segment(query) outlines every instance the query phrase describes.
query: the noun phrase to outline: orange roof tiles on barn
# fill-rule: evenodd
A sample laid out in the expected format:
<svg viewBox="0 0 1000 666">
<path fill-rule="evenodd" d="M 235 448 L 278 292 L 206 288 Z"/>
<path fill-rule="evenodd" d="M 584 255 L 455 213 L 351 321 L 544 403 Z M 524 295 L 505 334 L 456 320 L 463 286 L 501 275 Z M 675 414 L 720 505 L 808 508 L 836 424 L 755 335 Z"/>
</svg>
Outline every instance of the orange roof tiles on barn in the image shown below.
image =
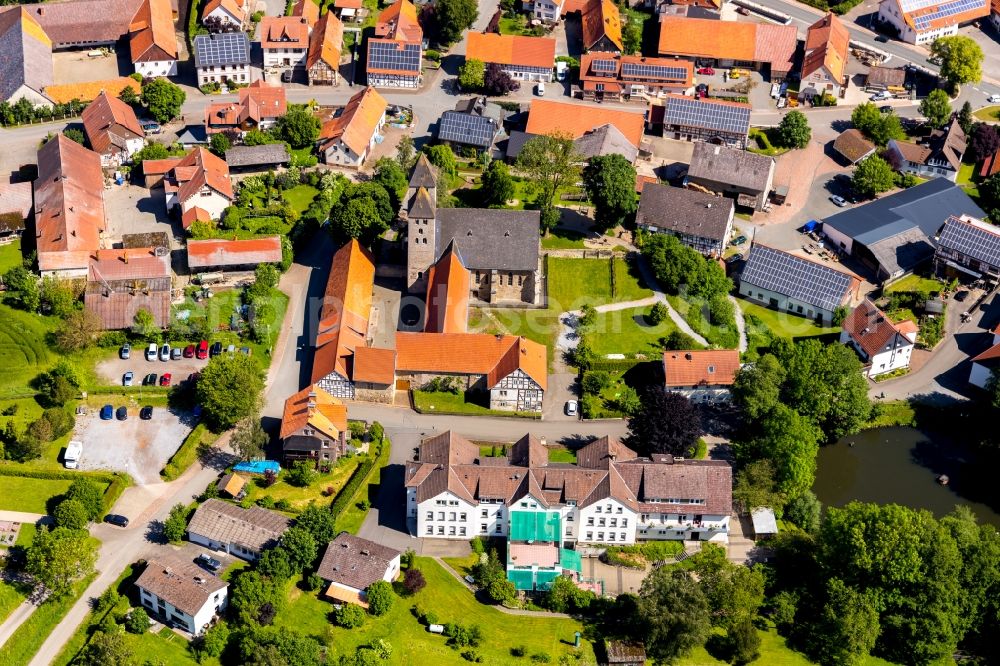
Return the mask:
<svg viewBox="0 0 1000 666">
<path fill-rule="evenodd" d="M 337 251 L 333 257 L 317 331 L 316 346 L 313 363 L 312 379 L 314 383 L 334 372 L 345 378 L 351 377 L 348 363 L 357 348 L 366 346 L 375 274 L 374 259 L 370 252 L 355 240 L 351 240 Z"/>
<path fill-rule="evenodd" d="M 132 63 L 174 60 L 178 59 L 178 47 L 173 22 L 173 13 L 169 0 L 143 0 L 130 26 L 131 37 L 129 42 Z"/>
<path fill-rule="evenodd" d="M 261 21 L 259 30 L 261 49 L 280 49 L 295 48 L 304 49 L 308 48 L 309 26 L 307 20 L 301 17 L 289 16 L 276 17 L 272 16 L 265 16 Z"/>
<path fill-rule="evenodd" d="M 124 151 L 124 140 L 130 138 L 144 138 L 144 133 L 132 108 L 117 98 L 103 92 L 85 108 L 81 115 L 84 130 L 93 150 L 104 155 L 114 144 Z M 121 145 L 114 143 L 120 139 Z"/>
<path fill-rule="evenodd" d="M 909 27 L 919 32 L 935 30 L 951 26 L 963 24 L 989 15 L 991 11 L 991 2 L 984 0 L 977 2 L 962 2 L 958 0 L 924 0 L 915 2 L 911 0 L 907 2 L 896 0 L 898 15 L 902 17 Z M 952 11 L 955 9 L 964 9 L 964 11 Z"/>
<path fill-rule="evenodd" d="M 169 251 L 147 248 L 107 249 L 94 251 L 89 260 L 87 282 L 84 299 L 86 309 L 98 316 L 105 330 L 127 329 L 133 327 L 136 313 L 142 308 L 152 314 L 154 323 L 159 327 L 166 327 L 170 321 L 171 271 Z"/>
<path fill-rule="evenodd" d="M 310 38 L 310 44 L 306 63 L 307 69 L 312 67 L 321 60 L 335 70 L 339 69 L 343 39 L 344 25 L 333 13 L 328 11 L 317 23 Z"/>
<path fill-rule="evenodd" d="M 558 132 L 568 133 L 574 139 L 582 136 L 588 131 L 605 124 L 613 124 L 637 148 L 640 144 L 644 129 L 644 116 L 639 113 L 592 106 L 545 100 L 534 100 L 531 105 L 525 131 L 530 134 L 550 134 Z"/>
<path fill-rule="evenodd" d="M 547 384 L 547 365 L 546 350 L 544 346 L 520 336 L 467 333 L 426 333 L 396 332 L 397 370 L 416 373 L 425 372 L 456 374 L 479 374 L 487 376 L 487 388 L 491 388 L 515 370 L 520 369 L 544 390 Z"/>
<path fill-rule="evenodd" d="M 81 83 L 54 85 L 45 88 L 45 94 L 56 103 L 67 103 L 75 99 L 84 102 L 93 101 L 101 92 L 107 92 L 109 96 L 118 98 L 124 88 L 130 87 L 137 96 L 141 93 L 140 83 L 129 77 L 120 77 L 115 79 L 90 81 Z"/>
<path fill-rule="evenodd" d="M 396 354 L 395 350 L 390 349 L 366 347 L 357 347 L 354 352 L 353 375 L 352 379 L 357 382 L 387 385 L 395 383 L 395 360 Z"/>
<path fill-rule="evenodd" d="M 601 39 L 606 37 L 619 51 L 623 50 L 621 19 L 619 10 L 612 0 L 591 0 L 582 11 L 582 27 L 583 45 L 585 50 L 593 48 Z"/>
<path fill-rule="evenodd" d="M 694 386 L 728 386 L 733 384 L 736 374 L 740 368 L 739 350 L 681 350 L 681 351 L 664 351 L 663 360 L 667 388 Z"/>
<path fill-rule="evenodd" d="M 283 439 L 296 432 L 306 425 L 310 425 L 334 440 L 338 439 L 341 432 L 347 431 L 347 408 L 343 402 L 318 386 L 310 385 L 285 400 L 279 436 Z"/>
<path fill-rule="evenodd" d="M 74 254 L 73 266 L 68 266 L 60 260 L 59 255 L 68 252 L 92 252 L 100 247 L 100 235 L 106 228 L 104 197 L 104 178 L 99 155 L 59 133 L 38 150 L 38 177 L 34 185 L 36 243 L 40 271 L 55 270 L 62 268 L 81 268 L 86 266 L 86 254 L 82 257 Z M 80 266 L 76 258 L 82 258 L 84 263 Z"/>
<path fill-rule="evenodd" d="M 468 37 L 466 55 L 466 59 L 473 59 L 488 63 L 529 67 L 550 68 L 554 67 L 556 43 L 555 39 L 540 37 L 502 35 L 490 33 L 469 32 Z"/>
<path fill-rule="evenodd" d="M 281 239 L 278 235 L 259 239 L 235 240 L 212 239 L 204 240 L 189 240 L 187 246 L 188 268 L 199 268 L 250 265 L 265 263 L 279 263 L 282 257 Z"/>
<path fill-rule="evenodd" d="M 808 29 L 805 45 L 805 57 L 802 68 L 802 77 L 808 76 L 820 67 L 824 65 L 836 81 L 843 82 L 849 48 L 850 36 L 845 26 L 834 14 L 829 13 Z"/>
<path fill-rule="evenodd" d="M 763 62 L 769 63 L 774 71 L 786 72 L 790 70 L 797 44 L 797 34 L 795 26 L 782 26 L 766 24 L 742 23 L 665 15 L 661 17 L 658 49 L 660 54 L 686 57 Z"/>
<path fill-rule="evenodd" d="M 428 276 L 428 286 L 426 298 L 426 306 L 424 331 L 431 333 L 465 333 L 468 329 L 468 319 L 469 297 L 471 286 L 471 276 L 469 271 L 463 264 L 453 240 L 436 264 L 431 267 Z"/>
<path fill-rule="evenodd" d="M 324 152 L 330 143 L 340 140 L 357 155 L 362 155 L 367 148 L 388 106 L 387 100 L 373 87 L 368 87 L 350 98 L 340 115 L 324 123 L 320 133 L 319 150 Z"/>
<path fill-rule="evenodd" d="M 89 266 L 88 278 L 90 281 L 140 279 L 171 277 L 170 257 L 168 253 L 157 255 L 154 248 L 109 249 L 98 249 L 93 252 Z"/>
</svg>

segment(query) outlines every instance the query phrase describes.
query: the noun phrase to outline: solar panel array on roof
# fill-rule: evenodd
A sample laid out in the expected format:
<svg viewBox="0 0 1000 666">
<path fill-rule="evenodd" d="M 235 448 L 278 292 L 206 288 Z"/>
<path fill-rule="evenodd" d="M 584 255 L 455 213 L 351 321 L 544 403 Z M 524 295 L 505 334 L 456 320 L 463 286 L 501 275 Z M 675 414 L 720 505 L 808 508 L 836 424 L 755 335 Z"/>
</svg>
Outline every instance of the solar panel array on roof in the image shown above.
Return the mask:
<svg viewBox="0 0 1000 666">
<path fill-rule="evenodd" d="M 740 279 L 745 283 L 784 295 L 807 304 L 831 311 L 840 305 L 851 284 L 852 276 L 819 264 L 764 246 L 756 245 L 751 248 L 749 257 Z"/>
<path fill-rule="evenodd" d="M 682 81 L 686 80 L 687 76 L 687 69 L 680 67 L 676 67 L 635 63 L 629 63 L 627 62 L 622 64 L 622 76 L 629 77 L 635 77 L 663 79 Z"/>
<path fill-rule="evenodd" d="M 196 67 L 250 63 L 250 43 L 246 34 L 241 32 L 207 35 L 199 35 L 195 37 L 195 55 Z"/>
<path fill-rule="evenodd" d="M 924 15 L 912 17 L 915 26 L 919 31 L 930 27 L 933 21 L 945 18 L 980 8 L 984 7 L 984 0 L 956 0 L 956 1 L 941 5 L 932 13 Z"/>
<path fill-rule="evenodd" d="M 596 59 L 591 62 L 591 67 L 594 72 L 601 73 L 614 73 L 617 69 L 617 61 L 610 59 Z"/>
<path fill-rule="evenodd" d="M 995 266 L 1000 266 L 1000 228 L 995 231 L 964 222 L 956 218 L 950 218 L 945 224 L 941 232 L 938 243 L 941 248 L 953 250 L 976 260 Z"/>
<path fill-rule="evenodd" d="M 368 45 L 368 69 L 389 70 L 411 72 L 420 72 L 420 44 L 404 44 L 397 42 L 390 42 L 370 41 Z"/>
<path fill-rule="evenodd" d="M 750 117 L 750 107 L 716 103 L 684 97 L 668 96 L 666 102 L 664 114 L 664 125 L 673 125 L 697 127 L 729 133 L 746 135 L 749 129 Z"/>
<path fill-rule="evenodd" d="M 900 0 L 900 5 L 903 12 L 908 13 L 921 10 L 933 6 L 939 2 L 939 0 Z"/>
<path fill-rule="evenodd" d="M 491 146 L 498 129 L 497 125 L 491 118 L 453 111 L 447 111 L 442 114 L 439 124 L 438 133 L 438 140 L 478 146 L 485 148 Z"/>
</svg>

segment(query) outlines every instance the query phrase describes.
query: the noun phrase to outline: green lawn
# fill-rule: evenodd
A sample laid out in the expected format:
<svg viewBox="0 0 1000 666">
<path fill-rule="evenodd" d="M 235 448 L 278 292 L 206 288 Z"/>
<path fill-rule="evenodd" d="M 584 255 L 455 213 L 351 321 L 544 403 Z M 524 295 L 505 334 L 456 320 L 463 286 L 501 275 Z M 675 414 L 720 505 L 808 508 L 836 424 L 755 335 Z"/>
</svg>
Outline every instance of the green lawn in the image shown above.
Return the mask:
<svg viewBox="0 0 1000 666">
<path fill-rule="evenodd" d="M 302 184 L 288 190 L 283 191 L 281 195 L 291 206 L 296 212 L 300 215 L 307 209 L 319 192 L 318 189 L 307 184 Z"/>
<path fill-rule="evenodd" d="M 359 531 L 370 509 L 363 509 L 357 505 L 364 499 L 368 499 L 370 503 L 374 505 L 374 500 L 379 488 L 382 469 L 388 465 L 391 448 L 391 443 L 387 437 L 382 445 L 379 457 L 366 482 L 361 484 L 348 507 L 336 517 L 336 527 L 338 531 L 346 531 L 355 535 Z"/>
<path fill-rule="evenodd" d="M 562 448 L 549 448 L 548 457 L 549 462 L 570 463 L 576 463 L 577 459 L 576 453 L 570 449 Z"/>
<path fill-rule="evenodd" d="M 16 585 L 9 584 L 5 582 L 0 582 L 0 624 L 4 621 L 16 607 L 20 605 L 27 597 L 27 591 Z"/>
<path fill-rule="evenodd" d="M 250 340 L 248 336 L 242 337 L 235 332 L 227 329 L 231 318 L 242 303 L 241 290 L 229 289 L 215 294 L 212 298 L 197 303 L 188 297 L 182 304 L 173 306 L 172 316 L 183 310 L 190 310 L 190 317 L 197 318 L 207 317 L 209 326 L 215 332 L 212 337 L 212 341 L 219 341 L 225 346 L 233 343 L 236 347 L 249 346 L 262 368 L 267 369 L 270 363 L 270 355 L 267 353 L 271 345 L 267 342 L 260 343 Z M 276 340 L 288 305 L 288 297 L 281 291 L 273 288 L 269 302 L 275 312 L 270 325 L 270 335 L 272 340 Z M 245 330 L 249 329 L 244 321 Z M 219 330 L 222 326 L 227 330 Z"/>
<path fill-rule="evenodd" d="M 462 557 L 445 557 L 441 558 L 443 562 L 457 572 L 463 577 L 472 573 L 472 568 L 480 559 L 480 555 L 471 551 L 469 555 Z"/>
<path fill-rule="evenodd" d="M 469 401 L 465 393 L 455 394 L 448 392 L 434 392 L 415 390 L 412 393 L 414 405 L 417 411 L 421 413 L 434 413 L 476 415 L 521 416 L 532 418 L 538 418 L 537 414 L 492 410 L 481 404 Z"/>
<path fill-rule="evenodd" d="M 997 122 L 1000 118 L 1000 106 L 996 105 L 988 106 L 978 110 L 973 113 L 974 117 L 980 120 L 990 122 Z"/>
<path fill-rule="evenodd" d="M 335 496 L 346 483 L 363 458 L 359 456 L 341 457 L 328 474 L 318 474 L 316 480 L 308 486 L 302 487 L 296 487 L 286 482 L 287 471 L 283 470 L 280 474 L 277 482 L 269 488 L 264 488 L 258 485 L 257 481 L 263 481 L 263 477 L 256 477 L 248 483 L 248 496 L 254 501 L 261 497 L 268 496 L 272 497 L 275 501 L 283 499 L 288 500 L 296 510 L 304 509 L 310 502 L 315 501 L 322 503 L 329 501 Z M 324 499 L 323 492 L 331 488 L 333 492 L 328 494 L 328 499 Z"/>
<path fill-rule="evenodd" d="M 933 292 L 941 292 L 945 286 L 940 280 L 922 277 L 918 275 L 911 274 L 893 283 L 886 288 L 886 292 L 913 292 L 928 295 Z"/>
<path fill-rule="evenodd" d="M 410 609 L 415 604 L 436 614 L 441 623 L 451 622 L 480 625 L 484 634 L 483 644 L 476 650 L 488 664 L 531 663 L 528 659 L 514 660 L 508 651 L 512 646 L 525 645 L 530 654 L 548 653 L 552 663 L 557 663 L 560 657 L 573 652 L 574 632 L 584 629 L 580 623 L 570 619 L 526 616 L 513 617 L 477 602 L 471 593 L 438 563 L 430 558 L 418 557 L 416 561 L 428 584 L 422 591 L 409 598 L 397 598 L 390 612 L 379 618 L 368 617 L 362 627 L 350 630 L 331 626 L 328 617 L 333 605 L 319 599 L 316 593 L 305 593 L 290 584 L 288 604 L 275 620 L 275 626 L 293 628 L 312 636 L 329 646 L 331 663 L 343 655 L 353 655 L 357 649 L 381 637 L 394 647 L 389 664 L 421 666 L 428 664 L 455 666 L 467 664 L 458 651 L 447 646 L 445 637 L 429 633 L 414 617 Z M 595 658 L 590 643 L 584 639 L 580 651 L 584 663 L 593 662 Z"/>
<path fill-rule="evenodd" d="M 19 239 L 9 243 L 0 245 L 0 274 L 4 273 L 15 266 L 21 265 L 23 258 L 21 252 L 21 241 Z"/>
<path fill-rule="evenodd" d="M 563 229 L 554 229 L 541 239 L 541 245 L 543 249 L 584 249 L 584 242 L 585 235 L 575 231 Z"/>
<path fill-rule="evenodd" d="M 639 353 L 657 356 L 662 350 L 659 339 L 670 334 L 676 327 L 671 319 L 666 319 L 659 324 L 652 324 L 647 318 L 652 306 L 598 313 L 595 323 L 587 337 L 596 355 Z"/>
<path fill-rule="evenodd" d="M 27 387 L 28 382 L 54 362 L 55 358 L 46 341 L 47 334 L 56 328 L 54 318 L 43 317 L 0 304 L 0 397 L 30 397 L 35 392 Z"/>
<path fill-rule="evenodd" d="M 741 298 L 737 298 L 737 302 L 744 313 L 753 315 L 759 318 L 773 333 L 782 337 L 791 338 L 815 336 L 839 332 L 840 327 L 822 327 L 817 325 L 811 320 L 788 313 L 780 312 L 752 303 Z"/>
<path fill-rule="evenodd" d="M 41 645 L 98 574 L 94 573 L 74 584 L 71 593 L 61 599 L 47 602 L 38 607 L 31 615 L 14 633 L 0 649 L 0 666 L 22 666 L 29 663 Z"/>
<path fill-rule="evenodd" d="M 0 483 L 3 487 L 3 491 L 0 495 L 0 509 L 42 514 L 47 514 L 46 501 L 52 497 L 65 493 L 73 481 L 66 479 L 41 479 L 24 477 L 2 476 Z"/>
<path fill-rule="evenodd" d="M 875 428 L 899 426 L 914 426 L 916 423 L 916 413 L 914 407 L 907 401 L 902 400 L 898 401 L 878 402 L 876 409 L 877 413 L 869 422 L 865 424 L 865 428 Z"/>
</svg>

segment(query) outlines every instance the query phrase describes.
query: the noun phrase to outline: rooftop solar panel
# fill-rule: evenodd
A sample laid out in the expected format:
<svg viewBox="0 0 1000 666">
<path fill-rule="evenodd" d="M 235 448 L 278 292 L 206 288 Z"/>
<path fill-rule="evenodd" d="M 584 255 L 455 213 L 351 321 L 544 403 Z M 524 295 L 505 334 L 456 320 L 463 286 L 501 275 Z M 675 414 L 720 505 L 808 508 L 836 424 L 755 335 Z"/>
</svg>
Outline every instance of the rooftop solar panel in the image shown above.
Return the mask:
<svg viewBox="0 0 1000 666">
<path fill-rule="evenodd" d="M 933 13 L 912 17 L 915 27 L 919 30 L 925 29 L 931 25 L 933 21 L 953 16 L 981 8 L 985 10 L 987 5 L 985 0 L 956 0 L 938 6 Z"/>
<path fill-rule="evenodd" d="M 978 261 L 983 262 L 995 267 L 1000 265 L 1000 227 L 995 231 L 964 222 L 956 218 L 950 218 L 945 224 L 941 232 L 938 243 L 941 248 L 956 251 Z"/>
<path fill-rule="evenodd" d="M 704 128 L 725 133 L 746 135 L 749 129 L 750 117 L 750 106 L 724 104 L 685 97 L 667 96 L 664 114 L 664 126 L 673 125 Z"/>
<path fill-rule="evenodd" d="M 591 62 L 591 67 L 594 72 L 601 73 L 614 73 L 617 69 L 617 61 L 612 59 L 596 59 Z"/>
<path fill-rule="evenodd" d="M 687 79 L 687 70 L 682 67 L 678 67 L 632 63 L 623 63 L 622 68 L 622 75 L 626 77 L 636 77 L 662 79 L 666 79 L 678 81 L 683 81 Z"/>
<path fill-rule="evenodd" d="M 939 0 L 900 0 L 900 5 L 904 13 L 908 13 L 921 10 L 933 6 L 938 3 Z"/>
<path fill-rule="evenodd" d="M 764 246 L 755 245 L 751 249 L 746 265 L 740 278 L 742 282 L 787 296 L 796 300 L 826 310 L 832 311 L 841 304 L 851 284 L 852 276 L 820 264 Z"/>
<path fill-rule="evenodd" d="M 196 67 L 250 63 L 250 43 L 246 34 L 241 32 L 207 35 L 199 35 L 195 37 L 195 57 Z"/>
<path fill-rule="evenodd" d="M 386 70 L 408 72 L 419 72 L 421 63 L 421 48 L 419 44 L 411 44 L 389 41 L 379 41 L 369 40 L 368 45 L 367 65 L 369 70 Z"/>
<path fill-rule="evenodd" d="M 442 114 L 439 124 L 438 133 L 439 140 L 477 146 L 486 148 L 491 146 L 498 130 L 494 120 L 487 117 L 453 111 L 447 111 Z"/>
</svg>

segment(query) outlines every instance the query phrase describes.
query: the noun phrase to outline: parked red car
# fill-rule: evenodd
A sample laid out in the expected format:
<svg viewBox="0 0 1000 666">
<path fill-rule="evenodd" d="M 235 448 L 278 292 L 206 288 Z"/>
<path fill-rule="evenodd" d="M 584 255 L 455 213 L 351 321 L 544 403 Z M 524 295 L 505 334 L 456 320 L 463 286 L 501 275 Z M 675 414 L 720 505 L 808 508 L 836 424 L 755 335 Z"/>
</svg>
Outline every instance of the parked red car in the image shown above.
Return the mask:
<svg viewBox="0 0 1000 666">
<path fill-rule="evenodd" d="M 702 75 L 715 75 L 715 70 L 710 67 L 704 67 L 697 70 L 697 74 Z"/>
<path fill-rule="evenodd" d="M 171 373 L 166 373 L 161 376 L 160 381 L 160 386 L 167 387 L 171 385 Z"/>
<path fill-rule="evenodd" d="M 208 356 L 209 346 L 207 340 L 201 340 L 196 350 L 196 359 L 206 359 Z"/>
<path fill-rule="evenodd" d="M 183 358 L 193 358 L 195 354 L 195 345 L 187 345 L 183 351 Z"/>
</svg>

